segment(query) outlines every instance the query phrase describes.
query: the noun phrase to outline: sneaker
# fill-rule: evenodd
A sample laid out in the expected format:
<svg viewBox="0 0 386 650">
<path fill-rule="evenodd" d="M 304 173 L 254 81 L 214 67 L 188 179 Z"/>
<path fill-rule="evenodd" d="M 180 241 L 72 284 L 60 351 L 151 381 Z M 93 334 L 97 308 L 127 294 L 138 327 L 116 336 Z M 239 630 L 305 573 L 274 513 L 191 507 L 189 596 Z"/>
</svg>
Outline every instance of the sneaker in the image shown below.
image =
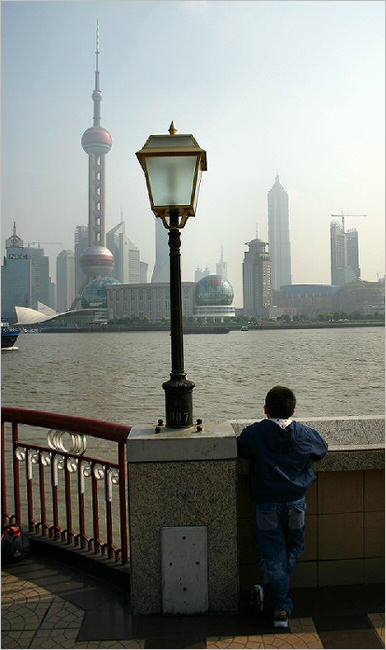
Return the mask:
<svg viewBox="0 0 386 650">
<path fill-rule="evenodd" d="M 260 613 L 263 611 L 264 601 L 264 590 L 262 585 L 258 584 L 255 584 L 252 589 L 251 600 L 251 604 L 256 611 Z"/>
<path fill-rule="evenodd" d="M 288 612 L 284 610 L 275 610 L 274 613 L 273 622 L 274 628 L 279 629 L 284 629 L 288 628 L 289 625 Z"/>
</svg>

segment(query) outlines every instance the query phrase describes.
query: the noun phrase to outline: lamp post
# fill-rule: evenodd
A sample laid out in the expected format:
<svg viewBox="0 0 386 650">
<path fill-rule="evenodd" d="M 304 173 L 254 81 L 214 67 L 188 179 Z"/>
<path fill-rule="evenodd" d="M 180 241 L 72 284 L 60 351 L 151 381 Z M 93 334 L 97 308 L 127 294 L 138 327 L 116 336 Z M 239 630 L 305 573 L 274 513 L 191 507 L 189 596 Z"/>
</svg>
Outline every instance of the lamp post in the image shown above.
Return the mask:
<svg viewBox="0 0 386 650">
<path fill-rule="evenodd" d="M 144 171 L 152 212 L 162 220 L 163 224 L 169 231 L 170 265 L 170 308 L 171 330 L 171 356 L 172 368 L 169 380 L 162 384 L 165 393 L 166 425 L 173 428 L 186 428 L 193 425 L 193 407 L 192 394 L 195 383 L 186 379 L 184 368 L 182 311 L 181 287 L 180 231 L 185 225 L 188 217 L 195 216 L 201 173 L 207 169 L 206 153 L 198 144 L 192 135 L 178 135 L 173 121 L 169 129 L 169 135 L 151 135 L 141 150 L 135 153 Z"/>
</svg>

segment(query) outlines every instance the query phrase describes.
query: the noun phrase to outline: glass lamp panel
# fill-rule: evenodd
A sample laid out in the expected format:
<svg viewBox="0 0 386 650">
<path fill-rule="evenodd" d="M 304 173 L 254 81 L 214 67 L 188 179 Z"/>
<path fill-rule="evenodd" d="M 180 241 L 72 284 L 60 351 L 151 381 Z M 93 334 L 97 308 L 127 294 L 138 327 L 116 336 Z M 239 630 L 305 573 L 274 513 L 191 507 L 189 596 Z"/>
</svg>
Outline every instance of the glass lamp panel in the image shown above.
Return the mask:
<svg viewBox="0 0 386 650">
<path fill-rule="evenodd" d="M 197 145 L 193 138 L 189 135 L 183 136 L 174 136 L 167 135 L 163 136 L 151 136 L 147 142 L 145 146 L 146 149 L 153 148 L 162 148 L 168 150 L 172 148 L 187 147 L 197 147 Z"/>
<path fill-rule="evenodd" d="M 195 177 L 196 164 L 197 156 L 170 156 L 166 157 L 151 157 L 146 160 L 148 175 L 153 203 L 154 207 L 161 206 L 175 206 L 190 205 Z"/>
<path fill-rule="evenodd" d="M 199 165 L 195 190 L 194 192 L 193 203 L 193 209 L 195 213 L 196 209 L 200 187 L 201 183 L 202 173 L 201 165 Z"/>
</svg>

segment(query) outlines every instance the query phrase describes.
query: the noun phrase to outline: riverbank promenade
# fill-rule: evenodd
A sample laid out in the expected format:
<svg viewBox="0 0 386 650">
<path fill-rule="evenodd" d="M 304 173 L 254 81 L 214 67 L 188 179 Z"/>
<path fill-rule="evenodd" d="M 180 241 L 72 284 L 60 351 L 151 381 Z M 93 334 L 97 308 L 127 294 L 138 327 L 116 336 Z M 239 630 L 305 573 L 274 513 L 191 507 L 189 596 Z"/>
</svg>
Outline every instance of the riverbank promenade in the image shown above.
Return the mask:
<svg viewBox="0 0 386 650">
<path fill-rule="evenodd" d="M 385 648 L 384 615 L 384 584 L 373 584 L 293 589 L 295 607 L 288 632 L 277 633 L 245 604 L 238 613 L 225 612 L 196 616 L 131 615 L 129 590 L 94 577 L 33 551 L 22 563 L 2 567 L 2 636 L 1 647 L 5 649 L 22 648 L 275 648 Z"/>
</svg>

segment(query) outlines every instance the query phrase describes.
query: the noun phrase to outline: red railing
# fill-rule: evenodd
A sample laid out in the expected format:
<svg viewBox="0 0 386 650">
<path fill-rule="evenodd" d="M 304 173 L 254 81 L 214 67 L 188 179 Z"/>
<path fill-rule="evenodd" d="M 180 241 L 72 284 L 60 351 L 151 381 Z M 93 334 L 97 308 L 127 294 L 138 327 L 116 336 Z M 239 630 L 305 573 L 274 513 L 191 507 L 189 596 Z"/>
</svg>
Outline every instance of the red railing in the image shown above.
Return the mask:
<svg viewBox="0 0 386 650">
<path fill-rule="evenodd" d="M 98 554 L 119 560 L 124 564 L 128 563 L 127 503 L 126 494 L 126 443 L 131 427 L 114 423 L 34 410 L 2 407 L 1 442 L 1 475 L 2 523 L 15 523 L 27 526 L 29 531 Z M 105 456 L 116 451 L 115 443 L 118 448 L 118 461 L 102 459 L 84 453 L 91 438 L 101 440 L 106 448 Z M 38 444 L 37 440 L 43 431 L 46 435 L 48 445 Z M 20 432 L 28 424 L 27 435 L 31 440 L 21 439 Z M 120 536 L 120 547 L 113 543 Z M 104 517 L 100 520 L 100 512 L 104 507 Z M 118 492 L 117 499 L 113 498 L 116 487 Z"/>
</svg>

